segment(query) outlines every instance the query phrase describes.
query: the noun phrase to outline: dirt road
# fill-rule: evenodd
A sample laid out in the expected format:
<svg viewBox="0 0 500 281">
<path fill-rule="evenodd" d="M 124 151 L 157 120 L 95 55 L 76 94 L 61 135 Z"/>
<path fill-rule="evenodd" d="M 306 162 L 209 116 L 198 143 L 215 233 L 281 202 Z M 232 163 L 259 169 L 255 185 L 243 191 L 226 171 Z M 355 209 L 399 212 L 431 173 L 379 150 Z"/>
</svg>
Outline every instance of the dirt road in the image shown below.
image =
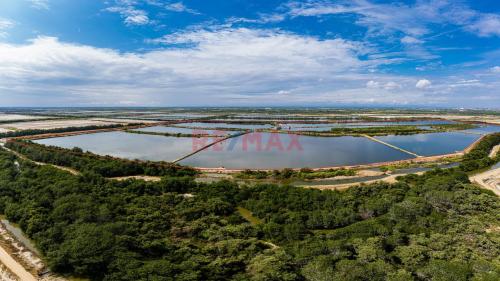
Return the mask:
<svg viewBox="0 0 500 281">
<path fill-rule="evenodd" d="M 491 158 L 495 157 L 500 150 L 500 145 L 495 145 L 497 146 L 494 146 L 489 155 L 490 159 Z"/>
<path fill-rule="evenodd" d="M 486 189 L 488 189 L 492 191 L 498 196 L 500 196 L 500 168 L 496 168 L 498 169 L 491 170 L 471 176 L 469 177 L 470 181 L 477 184 Z"/>
<path fill-rule="evenodd" d="M 30 273 L 19 263 L 11 257 L 7 251 L 2 247 L 0 247 L 0 262 L 6 266 L 13 273 L 17 276 L 18 276 L 20 280 L 25 281 L 37 281 L 37 278 L 36 278 Z"/>
<path fill-rule="evenodd" d="M 397 182 L 396 178 L 399 176 L 403 176 L 407 174 L 398 174 L 396 175 L 389 175 L 386 177 L 381 179 L 371 180 L 354 183 L 337 184 L 333 185 L 301 185 L 302 187 L 307 188 L 325 190 L 344 190 L 353 187 L 358 186 L 361 184 L 370 184 L 378 182 L 395 183 Z M 418 173 L 411 173 L 414 174 L 420 175 L 424 173 L 425 172 L 416 172 Z"/>
</svg>

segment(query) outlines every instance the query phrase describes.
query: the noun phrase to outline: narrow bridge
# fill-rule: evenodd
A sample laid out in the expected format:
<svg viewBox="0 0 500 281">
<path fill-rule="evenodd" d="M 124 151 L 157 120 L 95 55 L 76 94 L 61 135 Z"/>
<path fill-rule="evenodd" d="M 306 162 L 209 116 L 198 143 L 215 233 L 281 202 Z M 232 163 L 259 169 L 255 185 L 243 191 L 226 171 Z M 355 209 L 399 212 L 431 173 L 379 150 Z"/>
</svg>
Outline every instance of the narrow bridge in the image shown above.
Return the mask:
<svg viewBox="0 0 500 281">
<path fill-rule="evenodd" d="M 245 132 L 241 132 L 227 136 L 223 138 L 219 139 L 192 152 L 173 161 L 171 162 L 175 164 L 187 158 L 204 150 L 210 147 L 229 139 L 244 135 L 250 132 L 251 131 L 243 131 Z"/>
<path fill-rule="evenodd" d="M 368 135 L 363 134 L 362 136 L 367 138 L 371 140 L 382 144 L 387 146 L 405 153 L 411 155 L 415 157 L 423 157 L 419 155 L 410 151 L 404 149 L 388 143 L 373 137 Z"/>
</svg>

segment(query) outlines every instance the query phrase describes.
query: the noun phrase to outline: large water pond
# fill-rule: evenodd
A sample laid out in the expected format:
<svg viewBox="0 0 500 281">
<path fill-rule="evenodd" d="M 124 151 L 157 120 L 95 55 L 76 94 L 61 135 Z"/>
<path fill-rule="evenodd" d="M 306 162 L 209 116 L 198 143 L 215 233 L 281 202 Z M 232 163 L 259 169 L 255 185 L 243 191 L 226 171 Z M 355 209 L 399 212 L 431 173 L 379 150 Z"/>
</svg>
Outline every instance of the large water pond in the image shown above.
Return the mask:
<svg viewBox="0 0 500 281">
<path fill-rule="evenodd" d="M 481 134 L 488 134 L 493 133 L 500 132 L 500 126 L 494 125 L 482 125 L 477 128 L 471 129 L 469 130 L 465 130 L 465 132 Z"/>
<path fill-rule="evenodd" d="M 180 163 L 191 166 L 212 168 L 221 167 L 233 169 L 275 169 L 309 167 L 314 168 L 347 165 L 355 165 L 399 160 L 412 158 L 412 156 L 382 144 L 360 137 L 323 137 L 301 136 L 290 134 L 264 133 L 252 133 L 229 139 L 185 159 Z M 168 137 L 143 134 L 134 134 L 123 132 L 108 132 L 101 133 L 37 140 L 38 143 L 69 148 L 78 147 L 97 154 L 134 159 L 158 161 L 172 161 L 182 157 L 214 141 L 215 138 Z M 455 132 L 442 133 L 422 134 L 404 136 L 382 136 L 377 138 L 386 142 L 423 156 L 437 155 L 451 153 L 462 150 L 480 137 L 480 135 Z"/>
<path fill-rule="evenodd" d="M 182 161 L 181 164 L 199 167 L 223 167 L 233 169 L 271 169 L 313 167 L 324 167 L 344 165 L 352 165 L 399 160 L 411 158 L 411 156 L 383 145 L 361 137 L 338 137 L 334 138 L 301 136 L 289 134 L 253 133 L 231 139 L 194 155 Z"/>
<path fill-rule="evenodd" d="M 123 132 L 106 132 L 104 133 L 89 134 L 65 137 L 37 140 L 36 142 L 41 144 L 57 146 L 67 148 L 79 147 L 85 151 L 89 151 L 101 155 L 109 155 L 122 158 L 146 160 L 161 161 L 172 161 L 193 152 L 193 143 L 196 138 L 184 137 L 170 137 L 140 134 L 135 134 Z"/>
<path fill-rule="evenodd" d="M 221 123 L 199 122 L 194 122 L 192 123 L 181 123 L 176 125 L 181 126 L 197 128 L 217 128 L 238 129 L 244 129 L 248 130 L 257 129 L 266 129 L 273 128 L 273 126 L 269 124 L 248 124 L 226 123 Z"/>
<path fill-rule="evenodd" d="M 236 131 L 210 130 L 196 129 L 191 128 L 173 127 L 158 126 L 155 126 L 151 127 L 142 128 L 136 129 L 132 131 L 148 132 L 158 133 L 181 134 L 190 134 L 201 135 L 199 134 L 208 135 L 225 135 L 239 133 Z"/>
<path fill-rule="evenodd" d="M 480 135 L 462 133 L 458 132 L 447 132 L 443 133 L 437 133 L 419 134 L 402 136 L 400 135 L 382 136 L 376 137 L 380 140 L 415 153 L 422 156 L 428 156 L 452 153 L 463 150 L 464 149 L 480 137 Z"/>
</svg>

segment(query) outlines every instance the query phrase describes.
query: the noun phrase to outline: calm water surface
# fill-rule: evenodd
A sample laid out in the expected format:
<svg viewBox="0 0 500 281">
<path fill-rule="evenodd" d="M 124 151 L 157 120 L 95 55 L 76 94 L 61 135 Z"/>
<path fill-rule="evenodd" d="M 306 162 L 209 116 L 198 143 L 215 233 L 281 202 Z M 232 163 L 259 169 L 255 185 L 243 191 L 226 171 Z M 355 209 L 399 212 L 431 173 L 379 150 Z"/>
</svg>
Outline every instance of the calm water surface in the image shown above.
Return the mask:
<svg viewBox="0 0 500 281">
<path fill-rule="evenodd" d="M 220 123 L 198 122 L 194 122 L 192 123 L 181 123 L 176 125 L 181 126 L 191 127 L 202 128 L 219 128 L 238 129 L 238 128 L 251 130 L 254 129 L 266 129 L 273 128 L 273 126 L 269 124 L 240 124 L 224 123 Z"/>
<path fill-rule="evenodd" d="M 465 130 L 465 132 L 477 133 L 482 134 L 488 134 L 493 133 L 500 132 L 500 126 L 490 125 L 481 125 L 480 127 L 468 130 Z"/>
<path fill-rule="evenodd" d="M 443 133 L 433 133 L 409 135 L 405 136 L 403 135 L 379 136 L 378 139 L 388 143 L 394 145 L 423 156 L 428 156 L 452 153 L 463 150 L 469 145 L 480 137 L 479 135 L 461 133 L 459 132 L 447 132 Z"/>
<path fill-rule="evenodd" d="M 411 158 L 411 156 L 388 147 L 361 137 L 337 137 L 333 138 L 301 136 L 285 134 L 255 133 L 234 138 L 196 154 L 182 161 L 181 164 L 199 167 L 222 167 L 234 169 L 274 169 L 308 167 L 323 167 L 343 165 L 351 165 L 407 159 Z"/>
<path fill-rule="evenodd" d="M 141 134 L 135 134 L 123 132 L 106 132 L 104 133 L 89 134 L 65 137 L 37 140 L 36 142 L 41 144 L 57 146 L 67 148 L 79 147 L 85 151 L 89 151 L 97 154 L 134 159 L 158 161 L 171 161 L 193 152 L 193 138 L 187 137 L 170 137 Z"/>
<path fill-rule="evenodd" d="M 354 165 L 408 159 L 412 156 L 365 138 L 348 136 L 342 137 L 323 137 L 301 136 L 291 134 L 252 133 L 233 138 L 211 147 L 182 161 L 181 164 L 199 167 L 222 167 L 236 169 L 271 169 L 313 167 L 324 167 L 346 165 Z M 68 148 L 79 147 L 86 151 L 90 151 L 97 154 L 134 159 L 158 161 L 172 161 L 186 155 L 199 148 L 214 141 L 214 138 L 169 137 L 141 134 L 134 134 L 123 132 L 107 132 L 101 133 L 37 140 L 37 143 Z M 403 136 L 382 136 L 378 138 L 384 141 L 424 156 L 444 154 L 462 150 L 481 136 L 455 132 L 442 133 L 422 134 Z"/>
<path fill-rule="evenodd" d="M 220 135 L 225 135 L 238 133 L 237 131 L 233 131 L 213 130 L 208 130 L 196 129 L 188 128 L 172 127 L 158 126 L 154 126 L 152 127 L 142 128 L 136 129 L 133 131 L 150 132 L 164 133 L 179 134 L 197 134 Z"/>
</svg>

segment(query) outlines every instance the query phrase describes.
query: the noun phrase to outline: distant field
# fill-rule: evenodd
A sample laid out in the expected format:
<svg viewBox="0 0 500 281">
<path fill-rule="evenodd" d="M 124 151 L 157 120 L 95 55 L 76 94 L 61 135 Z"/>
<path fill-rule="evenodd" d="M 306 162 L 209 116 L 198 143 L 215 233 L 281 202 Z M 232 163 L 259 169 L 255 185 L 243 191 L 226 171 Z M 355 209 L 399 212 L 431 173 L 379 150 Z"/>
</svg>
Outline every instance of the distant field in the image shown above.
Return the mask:
<svg viewBox="0 0 500 281">
<path fill-rule="evenodd" d="M 77 119 L 75 120 L 59 120 L 37 121 L 27 122 L 9 123 L 0 125 L 0 129 L 1 128 L 7 129 L 14 128 L 18 130 L 39 129 L 48 129 L 70 127 L 76 127 L 91 126 L 95 125 L 98 126 L 102 126 L 114 124 L 117 124 L 117 122 L 110 122 L 95 120 L 89 120 Z"/>
<path fill-rule="evenodd" d="M 13 129 L 17 130 L 46 129 L 73 127 L 96 126 L 104 126 L 118 124 L 146 123 L 155 123 L 156 121 L 141 120 L 133 119 L 126 119 L 104 118 L 93 118 L 89 119 L 71 119 L 49 120 L 39 120 L 8 123 L 0 124 L 0 132 L 7 132 Z"/>
<path fill-rule="evenodd" d="M 134 119 L 110 118 L 93 118 L 89 120 L 95 121 L 106 122 L 125 124 L 136 123 L 155 123 L 159 121 L 151 120 Z"/>
<path fill-rule="evenodd" d="M 29 120 L 34 119 L 32 120 L 47 118 L 43 116 L 19 115 L 21 114 L 4 114 L 0 113 L 0 121 L 10 121 L 25 120 Z"/>
</svg>

